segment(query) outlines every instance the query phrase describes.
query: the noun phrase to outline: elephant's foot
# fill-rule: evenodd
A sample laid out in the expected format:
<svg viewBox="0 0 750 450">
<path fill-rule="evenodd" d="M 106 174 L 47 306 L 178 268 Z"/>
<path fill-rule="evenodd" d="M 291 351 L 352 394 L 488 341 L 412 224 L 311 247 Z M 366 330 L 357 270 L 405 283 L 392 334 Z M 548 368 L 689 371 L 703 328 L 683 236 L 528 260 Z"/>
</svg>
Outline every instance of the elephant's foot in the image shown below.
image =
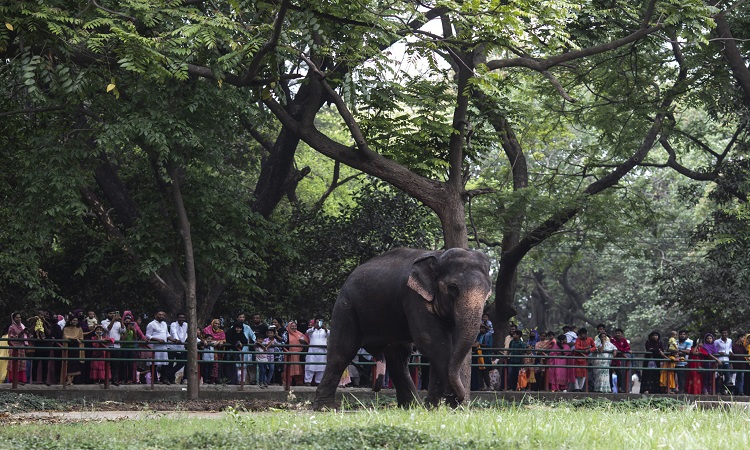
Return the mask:
<svg viewBox="0 0 750 450">
<path fill-rule="evenodd" d="M 425 398 L 425 405 L 430 408 L 433 408 L 439 406 L 442 400 L 440 397 L 433 396 L 429 396 Z"/>
<path fill-rule="evenodd" d="M 379 374 L 376 379 L 373 386 L 372 390 L 375 392 L 379 392 L 382 388 L 384 383 L 384 376 L 383 374 Z"/>
<path fill-rule="evenodd" d="M 399 407 L 404 409 L 408 409 L 420 405 L 419 399 L 415 393 L 410 392 L 405 395 L 401 395 L 397 394 L 397 402 Z"/>
<path fill-rule="evenodd" d="M 336 404 L 334 398 L 324 397 L 316 397 L 313 403 L 313 410 L 317 411 L 332 410 L 336 410 Z"/>
<path fill-rule="evenodd" d="M 457 408 L 460 404 L 462 402 L 459 402 L 457 396 L 454 394 L 446 394 L 442 397 L 446 405 L 452 408 Z"/>
</svg>

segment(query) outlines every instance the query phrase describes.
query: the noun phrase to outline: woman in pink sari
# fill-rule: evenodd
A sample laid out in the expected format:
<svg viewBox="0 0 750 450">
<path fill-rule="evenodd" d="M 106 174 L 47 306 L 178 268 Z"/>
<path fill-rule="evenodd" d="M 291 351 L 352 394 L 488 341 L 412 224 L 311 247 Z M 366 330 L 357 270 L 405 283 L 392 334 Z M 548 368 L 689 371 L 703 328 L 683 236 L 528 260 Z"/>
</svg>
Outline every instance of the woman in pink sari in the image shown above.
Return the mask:
<svg viewBox="0 0 750 450">
<path fill-rule="evenodd" d="M 26 383 L 26 360 L 22 360 L 9 361 L 8 366 L 8 382 L 15 380 L 20 383 Z M 20 313 L 14 313 L 12 316 L 12 322 L 8 330 L 8 339 L 21 339 L 26 338 L 26 328 L 22 321 Z M 10 349 L 10 356 L 14 358 L 22 358 L 27 354 L 24 348 L 29 345 L 27 341 L 17 341 L 9 340 L 8 345 L 16 348 Z M 16 367 L 15 374 L 12 367 Z"/>
<path fill-rule="evenodd" d="M 306 336 L 298 330 L 296 321 L 289 321 L 286 328 L 284 343 L 290 345 L 286 349 L 287 352 L 294 353 L 302 352 L 304 348 L 308 343 Z M 286 372 L 286 377 L 288 377 L 290 385 L 302 385 L 304 372 L 303 365 L 299 364 L 285 364 Z M 299 363 L 301 360 L 301 354 L 288 354 L 285 358 L 288 363 Z"/>
<path fill-rule="evenodd" d="M 223 346 L 226 341 L 226 335 L 224 331 L 220 326 L 220 319 L 212 319 L 211 324 L 204 328 L 202 332 L 203 337 L 210 336 L 212 341 L 212 344 L 216 350 L 222 350 Z M 223 353 L 214 353 L 214 357 L 211 369 L 211 375 L 212 381 L 217 381 L 220 379 L 219 361 L 223 359 Z"/>
<path fill-rule="evenodd" d="M 565 335 L 557 336 L 553 349 L 550 353 L 548 382 L 550 391 L 554 392 L 567 390 L 570 384 L 574 382 L 575 378 L 575 368 L 560 367 L 573 364 L 573 359 L 562 358 L 565 356 L 571 356 L 570 347 L 566 342 Z"/>
<path fill-rule="evenodd" d="M 545 383 L 545 380 L 549 377 L 550 354 L 556 345 L 556 340 L 553 332 L 541 333 L 541 338 L 535 345 L 536 353 L 540 356 L 536 361 L 536 363 L 548 367 L 538 367 L 534 369 L 536 372 L 535 376 L 537 381 L 536 385 L 538 390 L 547 390 L 549 383 Z"/>
</svg>

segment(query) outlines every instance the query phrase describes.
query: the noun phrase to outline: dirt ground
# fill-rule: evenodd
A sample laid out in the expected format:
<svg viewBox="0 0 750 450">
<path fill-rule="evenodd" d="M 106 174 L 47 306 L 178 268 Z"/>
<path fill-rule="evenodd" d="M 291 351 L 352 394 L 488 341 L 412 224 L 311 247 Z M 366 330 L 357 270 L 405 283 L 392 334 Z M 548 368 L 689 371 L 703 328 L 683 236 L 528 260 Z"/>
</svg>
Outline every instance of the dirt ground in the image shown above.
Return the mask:
<svg viewBox="0 0 750 450">
<path fill-rule="evenodd" d="M 123 402 L 107 401 L 82 404 L 77 402 L 45 402 L 38 405 L 25 399 L 0 398 L 4 411 L 0 411 L 0 425 L 67 423 L 87 421 L 122 420 L 164 415 L 178 415 L 186 417 L 219 418 L 230 407 L 238 411 L 261 412 L 272 410 L 289 410 L 302 411 L 309 410 L 309 405 L 265 400 L 195 400 L 143 402 Z"/>
</svg>

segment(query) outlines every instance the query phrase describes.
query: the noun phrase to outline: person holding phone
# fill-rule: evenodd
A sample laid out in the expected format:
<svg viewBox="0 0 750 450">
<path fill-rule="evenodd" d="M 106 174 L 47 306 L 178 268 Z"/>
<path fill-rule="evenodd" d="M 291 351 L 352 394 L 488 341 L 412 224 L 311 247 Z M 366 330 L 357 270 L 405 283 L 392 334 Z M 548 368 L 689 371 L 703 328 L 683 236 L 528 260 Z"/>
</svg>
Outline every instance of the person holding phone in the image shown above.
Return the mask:
<svg viewBox="0 0 750 450">
<path fill-rule="evenodd" d="M 108 338 L 112 348 L 121 348 L 120 342 L 122 333 L 124 330 L 122 326 L 122 319 L 119 310 L 109 308 L 106 312 L 107 318 L 100 323 L 103 329 L 103 338 Z M 111 359 L 110 364 L 110 374 L 113 385 L 118 386 L 122 382 L 126 381 L 127 366 L 121 361 L 122 355 L 118 349 L 109 354 Z"/>
<path fill-rule="evenodd" d="M 306 363 L 305 368 L 304 385 L 309 386 L 317 386 L 322 379 L 325 368 L 325 364 L 327 361 L 326 352 L 326 348 L 329 335 L 329 331 L 325 326 L 323 319 L 315 319 L 312 325 L 307 331 L 308 340 L 310 347 L 305 359 Z"/>
</svg>

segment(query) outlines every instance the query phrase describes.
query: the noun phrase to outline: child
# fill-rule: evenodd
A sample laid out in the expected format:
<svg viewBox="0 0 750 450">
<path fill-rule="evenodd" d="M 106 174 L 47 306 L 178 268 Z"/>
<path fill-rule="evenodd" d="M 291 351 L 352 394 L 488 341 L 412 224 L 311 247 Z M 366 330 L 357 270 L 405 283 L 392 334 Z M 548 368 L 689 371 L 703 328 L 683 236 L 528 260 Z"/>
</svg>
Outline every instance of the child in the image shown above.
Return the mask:
<svg viewBox="0 0 750 450">
<path fill-rule="evenodd" d="M 98 324 L 98 321 L 95 312 L 93 311 L 89 311 L 87 312 L 87 316 L 85 319 L 88 325 L 88 329 L 93 331 Z"/>
<path fill-rule="evenodd" d="M 273 370 L 274 353 L 280 350 L 276 345 L 280 343 L 275 339 L 276 331 L 275 326 L 271 325 L 267 331 L 267 336 L 261 341 L 256 342 L 256 352 L 266 352 L 262 353 L 256 354 L 256 360 L 259 364 L 259 375 L 258 386 L 262 388 L 267 388 L 272 379 Z"/>
<path fill-rule="evenodd" d="M 677 331 L 672 330 L 669 334 L 668 345 L 668 354 L 677 354 L 678 348 L 678 343 L 677 339 L 678 335 Z"/>
<path fill-rule="evenodd" d="M 198 345 L 199 349 L 204 351 L 201 352 L 203 361 L 201 371 L 204 384 L 213 384 L 217 378 L 218 374 L 218 368 L 214 369 L 217 364 L 214 361 L 214 348 L 213 337 L 210 335 L 205 335 L 204 340 L 199 340 Z"/>
</svg>

